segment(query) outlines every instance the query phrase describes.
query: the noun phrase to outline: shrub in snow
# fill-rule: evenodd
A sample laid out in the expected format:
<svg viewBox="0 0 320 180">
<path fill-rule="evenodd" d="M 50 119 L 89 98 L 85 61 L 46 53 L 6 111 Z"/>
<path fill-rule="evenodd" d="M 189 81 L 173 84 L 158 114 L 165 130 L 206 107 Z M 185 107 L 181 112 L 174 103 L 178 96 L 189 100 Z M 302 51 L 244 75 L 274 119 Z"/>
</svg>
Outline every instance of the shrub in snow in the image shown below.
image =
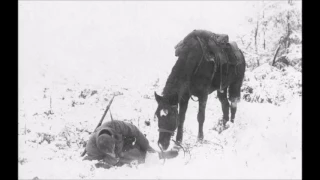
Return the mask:
<svg viewBox="0 0 320 180">
<path fill-rule="evenodd" d="M 302 46 L 301 44 L 295 45 L 297 44 L 293 44 L 289 47 L 288 51 L 289 52 L 285 55 L 288 60 L 289 61 L 291 66 L 294 66 L 297 70 L 301 71 L 302 54 Z"/>
<path fill-rule="evenodd" d="M 252 72 L 248 71 L 246 73 L 242 88 L 241 87 L 242 95 L 243 99 L 249 102 L 256 102 L 263 103 L 268 102 L 277 105 L 291 98 L 296 95 L 301 96 L 301 86 L 302 84 L 301 73 L 289 66 L 285 67 L 281 70 L 266 63 L 253 70 Z"/>
</svg>

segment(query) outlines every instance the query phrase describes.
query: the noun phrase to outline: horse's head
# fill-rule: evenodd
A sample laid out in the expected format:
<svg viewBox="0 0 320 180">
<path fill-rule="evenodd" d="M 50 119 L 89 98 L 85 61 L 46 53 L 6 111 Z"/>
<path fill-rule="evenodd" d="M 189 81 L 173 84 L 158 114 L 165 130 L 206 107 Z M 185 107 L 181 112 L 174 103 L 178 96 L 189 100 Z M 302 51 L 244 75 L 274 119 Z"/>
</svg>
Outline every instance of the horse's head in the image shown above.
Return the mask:
<svg viewBox="0 0 320 180">
<path fill-rule="evenodd" d="M 177 128 L 178 124 L 178 94 L 174 94 L 174 95 L 162 97 L 155 92 L 155 98 L 158 104 L 157 110 L 156 110 L 155 114 L 155 118 L 159 119 L 158 120 L 159 136 L 158 143 L 159 147 L 163 150 L 165 150 L 169 147 L 170 143 L 171 136 L 173 136 L 174 132 Z"/>
</svg>

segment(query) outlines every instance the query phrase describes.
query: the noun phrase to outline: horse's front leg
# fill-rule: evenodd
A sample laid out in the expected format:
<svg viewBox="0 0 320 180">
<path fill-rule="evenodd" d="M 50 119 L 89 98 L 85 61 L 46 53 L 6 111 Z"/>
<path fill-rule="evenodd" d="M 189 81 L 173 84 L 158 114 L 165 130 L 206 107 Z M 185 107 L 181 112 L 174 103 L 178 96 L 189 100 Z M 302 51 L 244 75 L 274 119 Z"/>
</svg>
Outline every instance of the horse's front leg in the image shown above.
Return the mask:
<svg viewBox="0 0 320 180">
<path fill-rule="evenodd" d="M 179 103 L 179 113 L 178 126 L 176 140 L 177 143 L 181 143 L 183 139 L 183 127 L 185 119 L 185 116 L 188 105 L 188 103 L 190 96 L 191 95 L 187 94 L 185 95 L 181 98 L 181 99 Z"/>
<path fill-rule="evenodd" d="M 208 97 L 208 93 L 202 93 L 204 94 L 198 97 L 199 101 L 199 108 L 197 117 L 199 125 L 198 136 L 198 140 L 203 140 L 204 137 L 203 132 L 203 126 L 205 119 L 205 111 Z"/>
</svg>

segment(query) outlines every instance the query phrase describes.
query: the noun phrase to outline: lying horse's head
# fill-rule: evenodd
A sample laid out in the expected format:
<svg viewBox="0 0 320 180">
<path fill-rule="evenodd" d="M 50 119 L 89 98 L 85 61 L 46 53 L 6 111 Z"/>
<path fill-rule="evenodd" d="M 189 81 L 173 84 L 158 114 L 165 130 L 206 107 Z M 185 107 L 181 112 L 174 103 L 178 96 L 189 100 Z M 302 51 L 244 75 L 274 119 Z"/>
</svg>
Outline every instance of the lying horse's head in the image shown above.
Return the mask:
<svg viewBox="0 0 320 180">
<path fill-rule="evenodd" d="M 155 114 L 155 118 L 159 119 L 158 120 L 159 136 L 158 143 L 159 147 L 163 150 L 167 150 L 168 146 L 169 148 L 171 136 L 173 136 L 174 132 L 177 128 L 178 124 L 178 95 L 176 94 L 162 97 L 155 92 L 155 97 L 158 104 L 157 110 L 156 110 Z"/>
</svg>

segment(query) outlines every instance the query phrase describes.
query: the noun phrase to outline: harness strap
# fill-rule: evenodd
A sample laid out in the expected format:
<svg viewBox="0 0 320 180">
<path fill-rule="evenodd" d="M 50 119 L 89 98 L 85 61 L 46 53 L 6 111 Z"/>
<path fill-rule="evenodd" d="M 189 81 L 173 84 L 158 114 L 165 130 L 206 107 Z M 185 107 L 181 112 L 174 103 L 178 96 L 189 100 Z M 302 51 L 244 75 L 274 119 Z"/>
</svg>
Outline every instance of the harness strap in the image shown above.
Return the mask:
<svg viewBox="0 0 320 180">
<path fill-rule="evenodd" d="M 200 46 L 202 50 L 202 56 L 200 61 L 194 73 L 195 74 L 196 74 L 200 66 L 200 65 L 205 57 L 204 56 L 205 53 L 204 50 L 203 46 L 199 37 L 197 35 L 196 37 L 199 42 Z"/>
<path fill-rule="evenodd" d="M 158 131 L 161 132 L 166 132 L 171 134 L 172 137 L 174 134 L 175 129 L 174 131 L 168 130 L 161 128 L 159 128 Z"/>
<path fill-rule="evenodd" d="M 205 53 L 203 45 L 199 37 L 197 35 L 196 37 L 200 45 L 202 52 L 202 56 L 200 61 L 194 73 L 192 74 L 194 75 L 196 74 L 204 58 L 206 58 L 205 55 Z M 213 72 L 211 76 L 211 82 L 213 78 L 216 71 L 216 68 L 218 61 L 214 60 L 215 63 Z M 222 67 L 220 63 L 221 69 L 221 76 L 220 91 L 222 88 L 221 89 L 222 84 Z M 191 94 L 189 89 L 189 93 L 191 96 L 190 95 L 191 99 L 195 102 L 199 102 L 193 99 Z M 216 60 L 218 57 L 219 56 L 215 54 Z M 214 42 L 216 41 L 213 38 Z M 212 35 L 211 37 L 213 37 Z"/>
</svg>

